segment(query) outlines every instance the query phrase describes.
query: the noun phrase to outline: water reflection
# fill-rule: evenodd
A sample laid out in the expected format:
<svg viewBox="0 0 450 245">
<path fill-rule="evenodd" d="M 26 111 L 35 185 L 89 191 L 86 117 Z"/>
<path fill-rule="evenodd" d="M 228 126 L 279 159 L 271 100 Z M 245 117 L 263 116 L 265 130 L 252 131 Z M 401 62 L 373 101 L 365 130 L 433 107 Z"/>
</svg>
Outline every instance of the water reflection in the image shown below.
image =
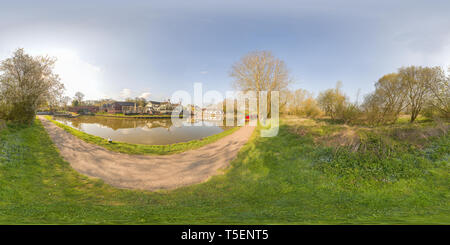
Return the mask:
<svg viewBox="0 0 450 245">
<path fill-rule="evenodd" d="M 221 121 L 203 121 L 196 119 L 189 120 L 183 118 L 180 125 L 175 126 L 170 119 L 149 119 L 117 118 L 94 116 L 81 116 L 76 118 L 64 118 L 56 117 L 53 119 L 84 132 L 101 137 L 106 138 L 111 137 L 113 141 L 117 141 L 138 144 L 162 145 L 188 141 L 202 138 L 222 132 L 227 127 L 221 126 Z"/>
</svg>

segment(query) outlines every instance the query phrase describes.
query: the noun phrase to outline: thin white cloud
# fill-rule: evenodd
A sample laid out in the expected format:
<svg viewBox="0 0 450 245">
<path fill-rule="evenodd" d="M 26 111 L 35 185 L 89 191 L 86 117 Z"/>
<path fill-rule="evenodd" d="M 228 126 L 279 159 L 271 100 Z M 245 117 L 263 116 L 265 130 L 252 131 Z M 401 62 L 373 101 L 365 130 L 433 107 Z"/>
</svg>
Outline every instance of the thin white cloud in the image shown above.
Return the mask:
<svg viewBox="0 0 450 245">
<path fill-rule="evenodd" d="M 200 73 L 204 75 L 208 73 L 208 71 L 201 71 Z"/>
<path fill-rule="evenodd" d="M 143 93 L 139 96 L 140 98 L 149 99 L 149 98 L 151 94 L 150 92 L 145 92 Z"/>
<path fill-rule="evenodd" d="M 120 95 L 119 97 L 123 99 L 129 98 L 131 95 L 131 90 L 127 88 L 125 88 L 121 90 Z"/>
</svg>

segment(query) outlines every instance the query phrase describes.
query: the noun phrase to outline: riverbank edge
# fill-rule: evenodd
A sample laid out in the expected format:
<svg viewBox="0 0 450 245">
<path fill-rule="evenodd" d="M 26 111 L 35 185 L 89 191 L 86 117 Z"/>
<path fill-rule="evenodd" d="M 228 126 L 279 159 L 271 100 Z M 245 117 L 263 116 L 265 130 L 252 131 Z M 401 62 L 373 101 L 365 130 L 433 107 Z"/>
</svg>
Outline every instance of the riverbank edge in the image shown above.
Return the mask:
<svg viewBox="0 0 450 245">
<path fill-rule="evenodd" d="M 50 121 L 67 132 L 88 143 L 92 143 L 105 148 L 112 151 L 122 153 L 136 155 L 165 155 L 179 153 L 189 150 L 196 149 L 214 142 L 237 131 L 241 127 L 234 127 L 226 130 L 218 134 L 212 135 L 199 140 L 193 140 L 186 142 L 182 142 L 174 144 L 164 145 L 153 145 L 133 144 L 122 142 L 114 142 L 110 143 L 105 139 L 101 137 L 92 135 L 78 130 L 54 120 L 49 116 L 44 116 L 44 118 Z"/>
</svg>

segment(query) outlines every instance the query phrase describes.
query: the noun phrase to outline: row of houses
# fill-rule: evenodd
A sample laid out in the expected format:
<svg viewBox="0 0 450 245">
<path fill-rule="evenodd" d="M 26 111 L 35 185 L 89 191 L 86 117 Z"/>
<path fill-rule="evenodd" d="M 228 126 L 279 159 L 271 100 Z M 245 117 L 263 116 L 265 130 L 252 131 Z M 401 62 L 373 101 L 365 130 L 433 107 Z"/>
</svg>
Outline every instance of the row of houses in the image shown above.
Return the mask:
<svg viewBox="0 0 450 245">
<path fill-rule="evenodd" d="M 172 114 L 173 111 L 177 109 L 180 104 L 175 104 L 168 101 L 164 102 L 152 101 L 148 101 L 145 106 L 140 106 L 134 102 L 126 102 L 116 101 L 118 102 L 107 103 L 100 106 L 86 105 L 70 107 L 68 111 L 83 114 L 94 114 L 99 112 L 104 113 L 116 114 L 133 115 L 156 114 L 154 115 L 163 114 Z M 212 108 L 201 108 L 195 105 L 188 105 L 186 109 L 190 111 L 192 116 L 196 118 L 205 118 L 213 120 L 218 120 L 222 118 L 224 113 L 220 110 Z"/>
<path fill-rule="evenodd" d="M 101 112 L 109 113 L 114 114 L 122 113 L 126 115 L 131 114 L 170 114 L 181 104 L 174 104 L 169 101 L 166 102 L 150 101 L 144 106 L 140 106 L 134 102 L 122 102 L 119 101 L 115 102 L 104 104 L 100 106 L 80 106 L 70 107 L 69 111 L 77 113 L 85 114 Z"/>
</svg>

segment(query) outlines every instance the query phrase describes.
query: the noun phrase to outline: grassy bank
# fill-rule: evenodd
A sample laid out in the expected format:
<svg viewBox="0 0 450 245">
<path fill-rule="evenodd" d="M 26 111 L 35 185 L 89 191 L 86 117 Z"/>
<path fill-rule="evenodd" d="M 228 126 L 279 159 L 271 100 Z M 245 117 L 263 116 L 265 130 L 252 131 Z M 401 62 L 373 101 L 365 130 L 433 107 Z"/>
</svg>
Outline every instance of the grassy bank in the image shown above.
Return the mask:
<svg viewBox="0 0 450 245">
<path fill-rule="evenodd" d="M 239 129 L 239 127 L 230 128 L 218 134 L 212 135 L 199 140 L 193 140 L 186 142 L 179 143 L 166 145 L 150 145 L 132 144 L 121 142 L 115 142 L 110 143 L 105 139 L 100 137 L 85 133 L 57 121 L 53 120 L 49 115 L 45 117 L 52 122 L 66 131 L 79 138 L 86 142 L 98 145 L 110 150 L 113 151 L 130 154 L 157 154 L 161 155 L 177 153 L 201 147 L 214 142 L 226 136 L 231 134 Z"/>
<path fill-rule="evenodd" d="M 110 187 L 99 180 L 90 179 L 77 173 L 60 156 L 39 122 L 28 128 L 10 125 L 8 129 L 0 131 L 0 224 L 249 224 L 450 224 L 449 195 L 449 172 L 450 139 L 448 135 L 429 136 L 422 142 L 411 142 L 402 140 L 402 134 L 393 134 L 388 130 L 383 129 L 384 134 L 399 144 L 394 153 L 386 157 L 376 156 L 378 141 L 366 141 L 366 146 L 353 151 L 352 144 L 347 143 L 339 147 L 330 138 L 342 131 L 342 126 L 319 121 L 287 120 L 281 123 L 279 135 L 272 138 L 259 138 L 257 130 L 249 143 L 241 151 L 225 175 L 216 176 L 204 183 L 171 191 L 154 192 L 123 190 Z M 393 128 L 403 133 L 410 127 L 425 131 L 434 125 L 418 123 L 412 126 L 405 125 L 405 130 Z"/>
</svg>

